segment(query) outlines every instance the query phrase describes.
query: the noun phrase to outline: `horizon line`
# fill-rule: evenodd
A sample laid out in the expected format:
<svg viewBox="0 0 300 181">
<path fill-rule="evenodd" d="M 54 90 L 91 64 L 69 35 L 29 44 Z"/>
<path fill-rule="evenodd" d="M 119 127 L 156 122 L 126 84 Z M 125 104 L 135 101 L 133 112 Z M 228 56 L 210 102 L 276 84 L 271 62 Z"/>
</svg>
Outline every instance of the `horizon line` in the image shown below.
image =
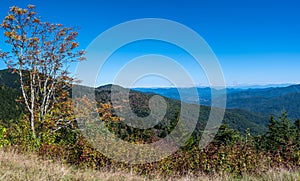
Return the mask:
<svg viewBox="0 0 300 181">
<path fill-rule="evenodd" d="M 263 88 L 282 87 L 286 87 L 294 85 L 300 85 L 300 83 L 299 82 L 295 82 L 293 83 L 270 83 L 252 84 L 239 84 L 235 85 L 231 84 L 223 86 L 221 87 L 230 88 L 239 88 L 243 89 L 254 88 Z M 189 88 L 210 88 L 213 86 L 205 85 L 186 86 L 177 86 L 179 87 L 173 86 L 135 86 L 131 86 L 133 87 L 119 85 L 111 83 L 106 83 L 108 84 L 102 84 L 94 87 L 96 88 L 109 85 L 113 85 L 120 86 L 125 88 L 134 89 L 142 89 L 146 88 L 151 89 L 157 89 L 161 88 L 165 89 L 176 88 L 188 89 Z M 215 86 L 213 87 L 217 87 L 219 86 Z"/>
</svg>

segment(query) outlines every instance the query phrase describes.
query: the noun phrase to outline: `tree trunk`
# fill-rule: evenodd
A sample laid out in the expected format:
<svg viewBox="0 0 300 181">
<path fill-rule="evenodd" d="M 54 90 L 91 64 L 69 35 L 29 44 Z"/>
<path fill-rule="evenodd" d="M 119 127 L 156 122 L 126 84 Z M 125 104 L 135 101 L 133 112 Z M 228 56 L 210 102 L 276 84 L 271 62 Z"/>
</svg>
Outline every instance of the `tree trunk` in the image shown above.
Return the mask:
<svg viewBox="0 0 300 181">
<path fill-rule="evenodd" d="M 31 116 L 30 121 L 32 133 L 34 140 L 36 137 L 35 129 L 34 116 L 34 112 L 31 112 Z"/>
</svg>

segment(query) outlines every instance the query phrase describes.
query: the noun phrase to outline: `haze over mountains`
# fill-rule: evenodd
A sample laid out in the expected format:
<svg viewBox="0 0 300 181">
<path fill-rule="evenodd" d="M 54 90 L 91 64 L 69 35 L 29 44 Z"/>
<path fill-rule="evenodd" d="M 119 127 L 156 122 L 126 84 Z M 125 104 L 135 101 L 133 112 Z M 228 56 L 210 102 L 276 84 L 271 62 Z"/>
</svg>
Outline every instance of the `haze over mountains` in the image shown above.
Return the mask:
<svg viewBox="0 0 300 181">
<path fill-rule="evenodd" d="M 290 85 L 285 87 L 252 88 L 247 89 L 237 88 L 230 88 L 226 89 L 227 95 L 227 101 L 226 108 L 233 109 L 231 108 L 236 108 L 262 114 L 263 115 L 277 115 L 281 113 L 281 111 L 287 111 L 287 112 L 291 118 L 300 118 L 300 112 L 299 108 L 300 104 L 300 85 Z M 174 99 L 181 100 L 188 103 L 197 103 L 197 101 L 191 92 L 193 88 L 182 88 L 178 89 L 174 88 L 135 88 L 135 90 L 147 93 L 155 93 L 170 98 Z M 198 93 L 201 105 L 211 106 L 211 89 L 207 87 L 208 88 L 197 88 Z M 178 93 L 181 92 L 181 95 Z"/>
</svg>

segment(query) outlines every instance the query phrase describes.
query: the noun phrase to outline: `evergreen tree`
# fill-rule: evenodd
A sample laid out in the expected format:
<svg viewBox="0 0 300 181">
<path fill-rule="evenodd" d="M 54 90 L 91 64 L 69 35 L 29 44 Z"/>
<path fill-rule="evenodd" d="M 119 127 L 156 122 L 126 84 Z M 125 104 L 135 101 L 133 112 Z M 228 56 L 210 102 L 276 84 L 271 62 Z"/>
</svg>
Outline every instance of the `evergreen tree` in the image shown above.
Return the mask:
<svg viewBox="0 0 300 181">
<path fill-rule="evenodd" d="M 282 112 L 281 116 L 280 116 L 276 119 L 272 116 L 270 119 L 268 127 L 269 129 L 265 136 L 266 145 L 267 149 L 276 150 L 283 150 L 288 146 L 292 145 L 294 141 L 295 137 L 295 128 L 292 123 L 292 122 L 288 117 L 287 113 L 286 112 Z"/>
<path fill-rule="evenodd" d="M 295 137 L 294 141 L 295 149 L 300 150 L 300 119 L 297 119 L 294 124 L 295 128 Z"/>
<path fill-rule="evenodd" d="M 236 143 L 237 141 L 241 140 L 241 136 L 238 131 L 231 129 L 228 125 L 224 124 L 222 125 L 221 125 L 218 132 L 215 137 L 213 142 L 218 145 L 224 144 L 225 145 L 232 145 Z"/>
</svg>

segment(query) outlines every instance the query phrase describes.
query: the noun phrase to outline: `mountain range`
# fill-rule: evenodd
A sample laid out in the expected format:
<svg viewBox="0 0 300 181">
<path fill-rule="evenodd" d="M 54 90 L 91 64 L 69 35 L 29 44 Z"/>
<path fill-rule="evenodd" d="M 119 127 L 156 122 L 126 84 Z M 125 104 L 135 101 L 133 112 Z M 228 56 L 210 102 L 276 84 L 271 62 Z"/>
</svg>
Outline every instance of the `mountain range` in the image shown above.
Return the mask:
<svg viewBox="0 0 300 181">
<path fill-rule="evenodd" d="M 255 89 L 235 89 L 233 88 L 227 89 L 227 105 L 224 118 L 223 123 L 227 124 L 232 128 L 237 130 L 244 134 L 248 127 L 253 134 L 261 134 L 265 132 L 271 114 L 279 114 L 282 110 L 286 110 L 292 118 L 296 118 L 300 117 L 298 106 L 300 98 L 300 85 L 291 85 L 293 86 Z M 137 88 L 129 90 L 115 85 L 105 85 L 95 89 L 96 100 L 101 103 L 111 102 L 111 94 L 112 86 L 117 87 L 119 91 L 130 91 L 129 102 L 131 110 L 139 117 L 142 119 L 150 114 L 149 103 L 150 98 L 155 95 L 161 95 L 167 103 L 167 110 L 162 121 L 157 124 L 161 126 L 178 120 L 178 116 L 182 103 L 178 92 L 180 91 L 184 93 L 183 100 L 188 107 L 192 108 L 196 106 L 195 98 L 189 95 L 190 89 L 186 88 L 182 90 L 174 88 L 158 88 L 154 89 L 146 88 Z M 12 74 L 10 70 L 0 70 L 0 85 L 2 88 L 0 93 L 1 99 L 0 106 L 0 110 L 4 110 L 4 107 L 9 107 L 9 111 L 0 112 L 2 121 L 9 121 L 5 119 L 15 119 L 21 115 L 20 110 L 21 110 L 14 100 L 18 98 L 19 89 L 18 78 L 16 74 Z M 200 103 L 199 118 L 196 129 L 200 130 L 204 128 L 209 115 L 211 103 L 211 88 L 196 88 L 200 96 Z M 126 119 L 133 119 L 132 117 L 126 117 Z M 159 105 L 154 105 L 162 109 Z M 12 114 L 16 117 L 11 117 Z"/>
<path fill-rule="evenodd" d="M 300 118 L 300 85 L 291 85 L 284 87 L 253 88 L 246 89 L 238 88 L 227 88 L 226 91 L 227 93 L 226 108 L 231 109 L 241 109 L 267 116 L 268 115 L 279 115 L 282 111 L 286 111 L 288 113 L 289 117 L 295 119 Z M 196 88 L 199 96 L 196 100 L 193 92 L 192 94 L 194 88 L 178 88 L 180 89 L 172 88 L 135 88 L 134 90 L 140 91 L 146 93 L 153 93 L 161 95 L 170 98 L 183 101 L 189 103 L 198 103 L 197 99 L 200 99 L 200 104 L 202 105 L 211 106 L 211 88 L 208 87 L 204 88 Z"/>
</svg>

